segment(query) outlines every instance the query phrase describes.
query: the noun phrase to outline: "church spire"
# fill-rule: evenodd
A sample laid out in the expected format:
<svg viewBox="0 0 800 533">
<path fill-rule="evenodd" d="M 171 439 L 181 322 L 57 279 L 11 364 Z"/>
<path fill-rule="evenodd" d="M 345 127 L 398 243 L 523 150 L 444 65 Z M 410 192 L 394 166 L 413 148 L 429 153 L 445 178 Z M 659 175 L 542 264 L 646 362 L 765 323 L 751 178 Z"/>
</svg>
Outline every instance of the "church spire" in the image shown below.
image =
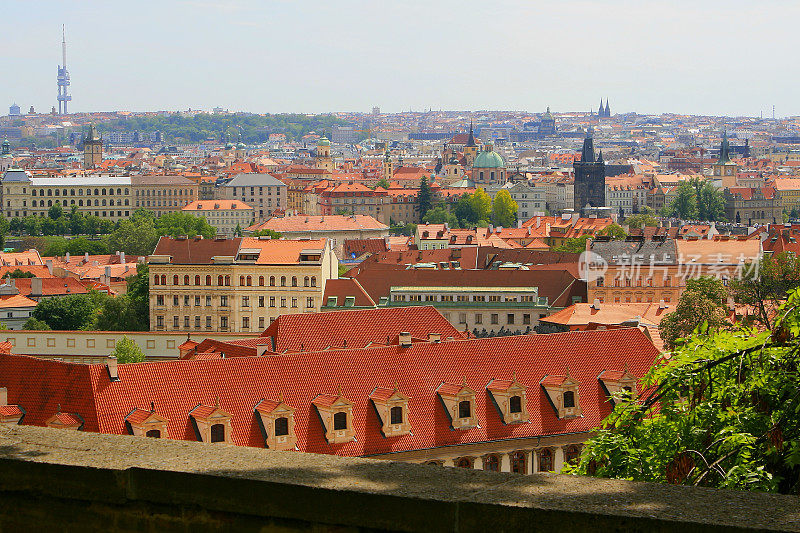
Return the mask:
<svg viewBox="0 0 800 533">
<path fill-rule="evenodd" d="M 604 117 L 604 107 L 602 97 L 601 99 L 600 104 L 598 112 L 598 116 L 600 117 Z"/>
<path fill-rule="evenodd" d="M 581 163 L 588 163 L 595 162 L 595 155 L 592 136 L 588 135 L 584 140 L 581 157 Z"/>
<path fill-rule="evenodd" d="M 605 115 L 608 119 L 609 118 L 611 117 L 611 113 L 610 106 L 608 98 L 606 100 Z"/>
<path fill-rule="evenodd" d="M 465 146 L 468 147 L 472 147 L 476 146 L 476 145 L 473 132 L 473 123 L 471 119 L 470 124 L 469 134 L 467 142 Z"/>
<path fill-rule="evenodd" d="M 725 164 L 730 163 L 730 147 L 726 131 L 724 131 L 722 140 L 720 148 L 719 164 Z"/>
</svg>

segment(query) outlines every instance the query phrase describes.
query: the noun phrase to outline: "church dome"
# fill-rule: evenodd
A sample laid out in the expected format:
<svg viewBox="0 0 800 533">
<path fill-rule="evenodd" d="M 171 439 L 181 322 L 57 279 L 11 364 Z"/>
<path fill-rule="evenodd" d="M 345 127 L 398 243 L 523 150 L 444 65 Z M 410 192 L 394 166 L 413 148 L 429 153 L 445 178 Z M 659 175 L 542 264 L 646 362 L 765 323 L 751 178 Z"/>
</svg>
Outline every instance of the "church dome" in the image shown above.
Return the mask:
<svg viewBox="0 0 800 533">
<path fill-rule="evenodd" d="M 473 165 L 474 168 L 504 168 L 504 162 L 502 157 L 490 148 L 479 153 L 475 159 Z"/>
<path fill-rule="evenodd" d="M 330 146 L 331 144 L 329 140 L 325 137 L 323 137 L 318 140 L 317 146 Z"/>
</svg>

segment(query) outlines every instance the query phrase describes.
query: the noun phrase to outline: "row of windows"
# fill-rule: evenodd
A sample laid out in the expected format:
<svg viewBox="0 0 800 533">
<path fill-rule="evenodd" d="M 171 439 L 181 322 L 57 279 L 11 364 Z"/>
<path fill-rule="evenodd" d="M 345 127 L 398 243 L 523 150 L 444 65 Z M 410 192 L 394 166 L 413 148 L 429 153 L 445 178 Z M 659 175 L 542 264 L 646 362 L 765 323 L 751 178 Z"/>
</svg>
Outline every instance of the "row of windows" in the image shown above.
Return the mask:
<svg viewBox="0 0 800 533">
<path fill-rule="evenodd" d="M 646 296 L 639 295 L 633 296 L 629 295 L 623 296 L 616 295 L 612 297 L 614 303 L 637 303 L 654 303 L 654 297 L 650 295 Z M 670 303 L 672 298 L 668 295 L 665 295 L 658 299 L 662 300 L 666 303 Z M 597 298 L 600 303 L 604 303 L 606 299 L 604 295 L 598 295 Z"/>
<path fill-rule="evenodd" d="M 412 302 L 493 302 L 497 303 L 502 302 L 516 303 L 523 302 L 536 302 L 536 296 L 529 295 L 513 296 L 491 295 L 484 295 L 444 294 L 440 295 L 434 294 L 428 294 L 424 295 L 418 294 L 393 294 L 392 301 L 403 302 L 407 301 Z"/>
<path fill-rule="evenodd" d="M 522 316 L 521 325 L 531 325 L 531 314 L 525 312 Z M 489 315 L 490 319 L 490 324 L 495 325 L 499 325 L 499 318 L 500 314 L 496 313 L 492 313 Z M 512 313 L 508 313 L 506 316 L 506 324 L 513 325 L 516 323 L 516 315 Z M 458 318 L 458 324 L 467 324 L 467 313 L 459 313 Z M 483 314 L 477 312 L 474 316 L 474 324 L 483 324 Z M 443 315 L 449 322 L 451 319 L 450 313 L 444 313 Z M 546 317 L 546 313 L 542 313 L 539 317 L 540 319 Z"/>
<path fill-rule="evenodd" d="M 246 194 L 248 187 L 233 187 L 233 195 L 237 195 L 237 190 L 241 189 L 241 194 Z M 279 186 L 275 186 L 276 195 L 281 196 L 281 189 Z M 250 186 L 249 189 L 250 194 L 253 195 L 255 194 L 255 186 Z M 272 186 L 266 186 L 267 194 L 272 195 Z M 263 194 L 265 188 L 259 185 L 258 190 L 258 194 Z"/>
<path fill-rule="evenodd" d="M 229 299 L 228 295 L 220 295 L 220 307 L 229 307 Z M 251 307 L 251 296 L 241 296 L 242 307 Z M 162 307 L 166 304 L 164 295 L 156 295 L 156 305 Z M 264 308 L 267 300 L 265 296 L 258 296 L 257 301 L 257 307 Z M 192 300 L 190 295 L 183 295 L 183 307 L 190 307 Z M 313 308 L 316 300 L 312 297 L 306 297 L 306 308 Z M 278 299 L 272 295 L 269 299 L 269 307 L 276 308 Z M 174 295 L 172 301 L 173 308 L 180 306 L 180 296 Z M 204 300 L 206 307 L 212 307 L 212 296 L 206 295 Z M 195 307 L 201 307 L 201 296 L 197 295 L 193 299 Z M 280 297 L 280 308 L 287 308 L 287 297 Z M 291 308 L 298 308 L 298 297 L 291 297 Z"/>
<path fill-rule="evenodd" d="M 125 217 L 130 217 L 130 211 L 117 211 L 115 216 L 115 211 L 111 211 L 94 211 L 94 216 L 99 217 L 122 217 L 124 212 Z M 13 216 L 20 217 L 20 211 L 7 211 L 7 215 L 10 219 Z M 29 216 L 26 210 L 21 211 L 23 217 Z M 45 216 L 45 213 L 39 213 L 37 214 L 40 216 Z M 38 213 L 33 213 L 31 214 L 35 215 Z M 91 214 L 91 211 L 88 212 Z"/>
<path fill-rule="evenodd" d="M 613 287 L 630 287 L 634 286 L 639 287 L 655 287 L 652 276 L 644 279 L 644 285 L 641 277 L 637 277 L 635 280 L 629 277 L 625 277 L 624 279 L 620 279 L 621 275 L 617 275 L 613 282 Z M 672 287 L 671 276 L 667 275 L 663 277 L 663 283 L 659 286 L 668 287 Z M 596 281 L 596 287 L 605 287 L 605 276 L 599 276 Z"/>
<path fill-rule="evenodd" d="M 76 196 L 76 189 L 65 189 L 61 190 L 57 189 L 46 189 L 46 195 L 45 193 L 45 189 L 39 189 L 38 196 L 42 197 L 47 196 Z M 93 190 L 95 196 L 110 196 L 115 194 L 113 188 L 108 189 L 104 188 L 95 188 Z M 117 187 L 116 191 L 116 195 L 123 195 L 123 191 L 124 189 L 124 195 L 129 195 L 129 188 L 122 189 Z M 84 189 L 77 189 L 77 196 L 84 196 Z M 92 189 L 85 189 L 85 196 L 92 196 Z M 32 196 L 37 196 L 37 190 L 32 188 Z M 23 194 L 25 194 L 27 190 L 23 189 Z"/>
<path fill-rule="evenodd" d="M 231 275 L 219 275 L 217 278 L 217 286 L 231 286 Z M 304 276 L 303 281 L 303 287 L 317 287 L 317 280 L 316 276 Z M 253 276 L 247 275 L 248 276 L 241 275 L 239 281 L 239 286 L 253 286 L 254 281 Z M 167 274 L 154 275 L 153 281 L 153 285 L 167 285 Z M 183 275 L 183 286 L 189 286 L 192 278 L 188 275 Z M 291 287 L 298 287 L 299 279 L 297 276 L 291 276 Z M 193 277 L 194 286 L 200 286 L 202 278 L 199 274 Z M 172 280 L 172 285 L 180 285 L 180 275 L 173 275 Z M 205 286 L 212 286 L 212 275 L 205 275 Z M 287 287 L 287 276 L 280 276 L 280 287 Z M 276 287 L 276 276 L 269 276 L 269 286 Z M 257 280 L 259 286 L 265 286 L 265 276 L 259 276 Z"/>
<path fill-rule="evenodd" d="M 94 206 L 106 206 L 108 201 L 108 206 L 114 206 L 115 204 L 113 199 L 107 201 L 104 197 L 102 200 L 94 199 Z M 75 199 L 71 200 L 69 205 L 77 205 L 80 207 L 84 207 L 84 202 L 81 198 L 76 203 Z M 45 207 L 45 200 L 41 200 L 37 206 L 37 200 L 32 200 L 32 207 L 41 207 Z M 115 201 L 117 206 L 123 206 L 123 200 L 119 199 Z M 50 207 L 54 204 L 52 200 L 47 200 L 47 204 L 46 207 Z M 86 200 L 86 207 L 92 206 L 92 200 Z M 124 199 L 124 206 L 129 206 L 129 199 Z M 23 200 L 23 207 L 26 202 Z M 60 203 L 57 200 L 56 203 Z"/>
<path fill-rule="evenodd" d="M 193 324 L 193 329 L 197 330 L 202 329 L 202 323 L 204 323 L 206 329 L 213 329 L 213 317 L 206 315 L 203 321 L 201 316 L 195 315 L 193 321 L 190 316 L 183 316 L 182 330 L 187 330 L 192 329 L 192 322 Z M 242 329 L 249 329 L 251 326 L 251 318 L 246 316 L 242 318 Z M 176 330 L 181 329 L 181 321 L 179 316 L 173 316 L 173 322 L 172 327 Z M 227 328 L 228 322 L 228 317 L 220 317 L 220 328 Z M 258 329 L 265 329 L 265 317 L 258 317 Z M 157 320 L 163 327 L 163 317 L 157 317 L 162 319 L 161 321 Z M 270 324 L 274 321 L 274 317 L 270 317 Z"/>
<path fill-rule="evenodd" d="M 554 464 L 555 450 L 552 448 L 543 448 L 534 451 L 538 459 L 537 472 L 550 472 L 554 471 Z M 510 454 L 510 471 L 514 473 L 527 473 L 528 463 L 527 452 L 523 451 L 518 451 Z M 499 454 L 488 454 L 482 457 L 483 465 L 483 470 L 500 472 L 501 459 Z M 569 445 L 564 450 L 564 462 L 568 464 L 573 464 L 577 462 L 580 456 L 580 447 L 576 445 Z M 471 457 L 462 457 L 453 461 L 455 466 L 461 468 L 475 468 L 475 458 Z M 441 465 L 441 461 L 430 461 L 425 464 L 436 465 Z"/>
<path fill-rule="evenodd" d="M 182 189 L 172 190 L 174 189 L 157 189 L 152 192 L 152 196 L 193 196 L 190 190 Z M 142 191 L 136 190 L 135 196 L 144 196 L 148 197 L 151 196 L 151 190 L 147 189 Z"/>
</svg>

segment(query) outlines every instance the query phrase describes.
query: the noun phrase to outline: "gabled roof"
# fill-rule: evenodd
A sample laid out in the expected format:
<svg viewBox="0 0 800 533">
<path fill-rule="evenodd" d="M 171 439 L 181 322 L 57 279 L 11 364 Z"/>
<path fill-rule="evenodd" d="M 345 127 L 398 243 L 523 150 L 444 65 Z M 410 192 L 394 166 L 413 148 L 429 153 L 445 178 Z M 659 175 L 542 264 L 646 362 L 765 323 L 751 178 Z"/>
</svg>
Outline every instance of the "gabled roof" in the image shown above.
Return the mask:
<svg viewBox="0 0 800 533">
<path fill-rule="evenodd" d="M 326 281 L 322 305 L 327 306 L 330 298 L 335 297 L 337 306 L 344 306 L 347 297 L 354 297 L 353 307 L 375 307 L 375 302 L 366 292 L 357 280 L 352 278 L 341 278 L 339 279 L 330 279 Z"/>
<path fill-rule="evenodd" d="M 320 313 L 306 313 L 280 316 L 263 332 L 262 337 L 273 337 L 275 346 L 274 351 L 279 353 L 288 352 L 323 350 L 331 348 L 361 348 L 373 344 L 386 344 L 394 342 L 400 332 L 410 332 L 413 338 L 426 339 L 430 333 L 440 334 L 443 341 L 451 337 L 457 339 L 464 339 L 464 333 L 456 329 L 434 308 L 430 306 L 349 310 Z"/>
<path fill-rule="evenodd" d="M 207 239 L 190 237 L 185 239 L 176 239 L 163 235 L 159 240 L 152 255 L 165 255 L 172 256 L 172 264 L 210 264 L 213 256 L 236 256 L 241 242 L 242 238 L 222 239 Z"/>
</svg>

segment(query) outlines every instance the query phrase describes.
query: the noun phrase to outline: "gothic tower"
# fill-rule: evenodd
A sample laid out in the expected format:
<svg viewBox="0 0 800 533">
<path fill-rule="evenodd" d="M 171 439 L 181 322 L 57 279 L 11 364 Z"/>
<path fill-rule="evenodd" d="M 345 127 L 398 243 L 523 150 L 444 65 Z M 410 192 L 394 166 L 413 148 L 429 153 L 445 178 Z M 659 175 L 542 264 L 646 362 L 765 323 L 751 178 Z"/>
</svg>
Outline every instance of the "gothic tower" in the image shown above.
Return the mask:
<svg viewBox="0 0 800 533">
<path fill-rule="evenodd" d="M 100 167 L 102 160 L 102 148 L 103 144 L 102 139 L 93 123 L 89 127 L 86 135 L 83 140 L 84 160 L 84 169 L 94 169 Z"/>
<path fill-rule="evenodd" d="M 596 158 L 592 137 L 587 136 L 584 140 L 580 161 L 574 161 L 574 206 L 575 212 L 580 213 L 586 206 L 597 207 L 605 207 L 605 164 L 602 158 L 602 153 Z"/>
<path fill-rule="evenodd" d="M 472 166 L 473 163 L 478 154 L 478 149 L 473 132 L 473 125 L 471 120 L 469 134 L 467 142 L 464 147 L 464 153 L 467 165 Z"/>
</svg>

